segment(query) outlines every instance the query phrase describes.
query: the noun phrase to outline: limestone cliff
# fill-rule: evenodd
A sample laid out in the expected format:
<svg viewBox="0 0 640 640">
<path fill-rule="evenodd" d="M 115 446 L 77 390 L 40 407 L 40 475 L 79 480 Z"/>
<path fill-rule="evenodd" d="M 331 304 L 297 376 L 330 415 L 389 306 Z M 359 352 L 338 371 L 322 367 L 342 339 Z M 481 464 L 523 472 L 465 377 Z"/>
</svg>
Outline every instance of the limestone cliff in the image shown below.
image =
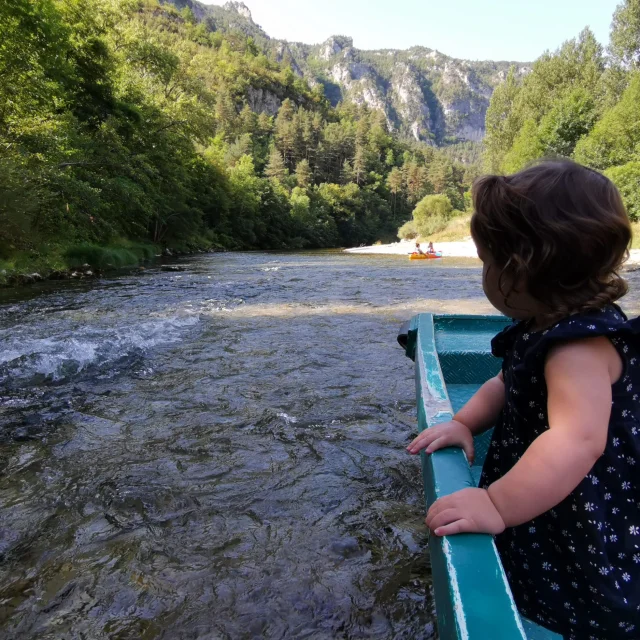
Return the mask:
<svg viewBox="0 0 640 640">
<path fill-rule="evenodd" d="M 464 141 L 481 142 L 485 133 L 485 116 L 494 88 L 503 81 L 510 67 L 515 64 L 518 74 L 528 74 L 529 66 L 524 63 L 459 60 L 427 47 L 416 47 L 406 50 L 363 51 L 354 47 L 352 38 L 335 35 L 320 45 L 309 45 L 272 39 L 253 21 L 250 10 L 240 1 L 227 2 L 224 6 L 204 5 L 194 0 L 170 0 L 179 7 L 190 6 L 198 20 L 205 21 L 210 29 L 226 32 L 239 31 L 253 38 L 258 46 L 276 61 L 290 65 L 295 74 L 308 80 L 311 85 L 322 83 L 327 97 L 334 105 L 341 101 L 352 101 L 384 112 L 390 126 L 404 135 L 439 146 Z M 271 97 L 253 94 L 250 101 L 257 110 L 263 105 L 270 114 L 278 105 Z"/>
</svg>

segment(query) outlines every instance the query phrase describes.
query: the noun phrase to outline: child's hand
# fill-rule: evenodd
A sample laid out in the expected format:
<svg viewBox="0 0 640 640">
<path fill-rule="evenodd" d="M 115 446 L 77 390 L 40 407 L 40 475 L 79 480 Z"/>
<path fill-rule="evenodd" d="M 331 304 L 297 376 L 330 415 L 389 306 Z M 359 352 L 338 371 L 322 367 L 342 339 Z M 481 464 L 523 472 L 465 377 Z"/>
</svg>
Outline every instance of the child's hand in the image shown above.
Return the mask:
<svg viewBox="0 0 640 640">
<path fill-rule="evenodd" d="M 473 436 L 469 428 L 455 420 L 437 425 L 424 430 L 407 448 L 407 451 L 412 454 L 418 454 L 421 450 L 426 449 L 425 453 L 430 454 L 439 449 L 450 447 L 459 447 L 463 449 L 470 465 L 474 459 L 474 451 Z"/>
<path fill-rule="evenodd" d="M 503 519 L 489 496 L 488 491 L 478 488 L 467 488 L 437 500 L 429 509 L 426 520 L 427 526 L 438 536 L 452 535 L 466 532 L 473 533 L 486 533 L 495 535 L 503 532 L 506 528 Z"/>
</svg>

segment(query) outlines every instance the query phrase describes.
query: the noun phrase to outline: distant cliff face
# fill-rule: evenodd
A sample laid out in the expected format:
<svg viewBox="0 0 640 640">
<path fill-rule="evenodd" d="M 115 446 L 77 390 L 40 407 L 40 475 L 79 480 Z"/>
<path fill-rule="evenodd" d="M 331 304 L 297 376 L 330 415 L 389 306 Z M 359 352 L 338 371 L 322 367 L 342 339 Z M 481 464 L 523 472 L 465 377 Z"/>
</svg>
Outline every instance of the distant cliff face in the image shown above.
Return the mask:
<svg viewBox="0 0 640 640">
<path fill-rule="evenodd" d="M 460 141 L 480 141 L 484 137 L 486 112 L 494 88 L 503 81 L 511 65 L 515 64 L 519 74 L 528 73 L 528 66 L 519 63 L 503 62 L 475 62 L 455 59 L 428 48 L 416 47 L 403 51 L 394 50 L 362 51 L 354 48 L 351 38 L 333 37 L 318 46 L 288 45 L 293 58 L 306 75 L 324 84 L 327 95 L 334 103 L 339 100 L 352 100 L 384 111 L 391 126 L 403 133 L 416 139 L 440 145 Z"/>
<path fill-rule="evenodd" d="M 481 141 L 485 133 L 485 116 L 493 91 L 505 78 L 511 65 L 515 65 L 518 74 L 528 74 L 529 66 L 524 63 L 458 60 L 428 48 L 416 47 L 406 50 L 363 51 L 355 48 L 351 37 L 333 36 L 320 45 L 308 45 L 271 39 L 253 20 L 249 9 L 241 2 L 228 2 L 223 6 L 203 5 L 193 0 L 171 0 L 179 7 L 190 6 L 199 20 L 206 20 L 212 30 L 239 31 L 254 38 L 258 45 L 279 62 L 288 63 L 296 74 L 307 79 L 311 85 L 322 83 L 326 96 L 334 105 L 341 101 L 352 101 L 384 112 L 390 127 L 407 136 L 439 146 L 462 141 Z"/>
</svg>

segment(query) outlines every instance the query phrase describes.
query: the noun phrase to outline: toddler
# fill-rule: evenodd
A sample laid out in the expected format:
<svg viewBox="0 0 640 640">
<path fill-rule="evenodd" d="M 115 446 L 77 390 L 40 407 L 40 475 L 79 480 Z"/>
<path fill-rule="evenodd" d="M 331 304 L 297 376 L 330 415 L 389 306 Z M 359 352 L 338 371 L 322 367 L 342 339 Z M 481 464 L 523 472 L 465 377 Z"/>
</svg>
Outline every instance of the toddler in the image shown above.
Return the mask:
<svg viewBox="0 0 640 640">
<path fill-rule="evenodd" d="M 470 225 L 483 265 L 483 287 L 489 302 L 515 322 L 492 340 L 492 354 L 503 359 L 502 373 L 487 382 L 450 422 L 427 429 L 407 448 L 413 455 L 424 449 L 428 454 L 447 446 L 459 446 L 473 459 L 473 437 L 496 425 L 479 487 L 462 490 L 435 502 L 428 511 L 427 525 L 438 537 L 472 531 L 493 534 L 518 607 L 523 615 L 571 640 L 608 640 L 640 638 L 640 337 L 640 320 L 629 320 L 614 302 L 626 293 L 627 285 L 618 275 L 631 239 L 630 224 L 617 189 L 605 176 L 569 161 L 547 161 L 512 176 L 488 176 L 476 181 L 473 192 L 475 211 Z"/>
</svg>

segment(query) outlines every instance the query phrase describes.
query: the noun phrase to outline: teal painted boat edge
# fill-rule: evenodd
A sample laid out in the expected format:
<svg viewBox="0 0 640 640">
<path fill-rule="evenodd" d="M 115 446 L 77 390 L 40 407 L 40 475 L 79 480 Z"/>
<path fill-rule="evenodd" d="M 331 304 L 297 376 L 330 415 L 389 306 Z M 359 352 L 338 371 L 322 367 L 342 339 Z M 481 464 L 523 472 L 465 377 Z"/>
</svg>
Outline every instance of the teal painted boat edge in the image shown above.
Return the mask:
<svg viewBox="0 0 640 640">
<path fill-rule="evenodd" d="M 439 636 L 443 640 L 526 640 L 526 635 L 491 535 L 466 534 L 442 538 L 429 537 Z M 434 319 L 433 314 L 421 314 L 412 323 L 416 369 L 419 429 L 423 430 L 452 418 L 452 411 L 440 365 L 435 342 Z M 423 476 L 427 506 L 431 505 L 435 500 L 463 488 L 475 486 L 465 454 L 460 449 L 450 448 L 428 456 L 422 455 Z"/>
<path fill-rule="evenodd" d="M 563 637 L 538 625 L 525 618 L 521 618 L 523 623 L 528 640 L 562 640 Z"/>
<path fill-rule="evenodd" d="M 415 361 L 415 351 L 417 338 L 418 326 L 418 321 L 420 316 L 415 316 L 408 322 L 405 350 L 406 356 Z"/>
</svg>

